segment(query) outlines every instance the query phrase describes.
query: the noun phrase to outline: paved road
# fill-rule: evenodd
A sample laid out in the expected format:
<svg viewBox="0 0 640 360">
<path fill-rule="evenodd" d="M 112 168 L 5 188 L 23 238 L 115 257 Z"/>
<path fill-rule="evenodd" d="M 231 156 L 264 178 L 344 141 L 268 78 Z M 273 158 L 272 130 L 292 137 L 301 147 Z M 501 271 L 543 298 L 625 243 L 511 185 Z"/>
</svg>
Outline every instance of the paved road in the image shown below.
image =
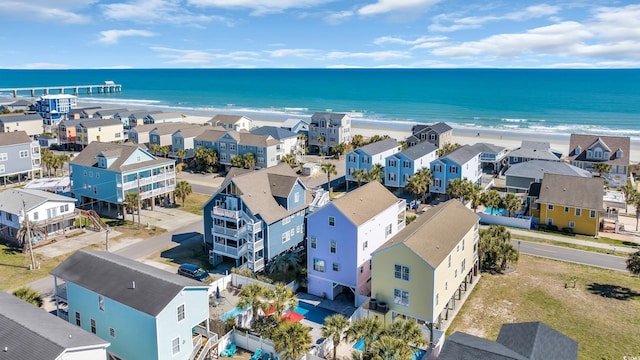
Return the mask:
<svg viewBox="0 0 640 360">
<path fill-rule="evenodd" d="M 626 272 L 626 258 L 617 256 L 580 250 L 564 247 L 520 240 L 513 239 L 512 244 L 518 248 L 524 254 L 532 255 L 542 257 L 581 264 L 609 269 Z"/>
</svg>

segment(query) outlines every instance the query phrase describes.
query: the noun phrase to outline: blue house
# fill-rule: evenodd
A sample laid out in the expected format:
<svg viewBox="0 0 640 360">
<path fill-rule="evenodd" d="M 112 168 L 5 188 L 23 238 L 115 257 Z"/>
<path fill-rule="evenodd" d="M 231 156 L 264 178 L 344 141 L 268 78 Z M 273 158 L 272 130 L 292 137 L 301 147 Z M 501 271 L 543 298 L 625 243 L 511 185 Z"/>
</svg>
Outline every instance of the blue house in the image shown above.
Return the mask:
<svg viewBox="0 0 640 360">
<path fill-rule="evenodd" d="M 348 181 L 358 181 L 353 176 L 353 172 L 358 169 L 362 169 L 369 172 L 374 165 L 378 164 L 384 167 L 386 158 L 399 152 L 401 148 L 401 144 L 395 139 L 389 138 L 369 144 L 351 151 L 346 156 L 346 172 L 345 179 Z"/>
<path fill-rule="evenodd" d="M 77 97 L 73 95 L 63 94 L 57 94 L 53 95 L 44 95 L 35 103 L 35 111 L 42 117 L 44 125 L 51 126 L 56 126 L 62 120 L 68 119 L 68 115 L 71 110 L 77 107 Z"/>
<path fill-rule="evenodd" d="M 480 183 L 482 176 L 480 154 L 482 153 L 471 145 L 465 145 L 436 160 L 431 163 L 431 169 L 433 176 L 433 183 L 430 187 L 430 192 L 438 194 L 446 194 L 449 182 L 455 179 L 465 179 L 475 183 Z"/>
<path fill-rule="evenodd" d="M 430 168 L 430 163 L 438 158 L 437 153 L 438 147 L 434 144 L 426 141 L 410 147 L 398 153 L 388 156 L 385 160 L 385 173 L 384 184 L 391 187 L 404 188 L 409 178 L 419 171 L 422 167 Z"/>
<path fill-rule="evenodd" d="M 175 160 L 155 157 L 149 151 L 134 144 L 126 144 L 105 143 L 93 141 L 69 163 L 71 174 L 71 191 L 74 197 L 79 200 L 78 207 L 93 209 L 100 213 L 115 217 L 124 216 L 124 209 L 125 197 L 128 192 L 135 192 L 140 194 L 142 206 L 150 205 L 153 210 L 154 203 L 162 201 L 166 202 L 175 189 L 176 180 L 175 165 Z M 112 211 L 119 212 L 114 215 Z"/>
<path fill-rule="evenodd" d="M 285 154 L 283 142 L 275 139 L 269 135 L 254 134 L 246 132 L 241 132 L 230 130 L 210 129 L 195 137 L 194 142 L 195 149 L 200 146 L 215 150 L 218 154 L 219 163 L 229 168 L 232 164 L 231 160 L 236 156 L 243 156 L 248 153 L 253 153 L 255 160 L 255 168 L 267 168 L 279 164 L 281 157 Z"/>
<path fill-rule="evenodd" d="M 304 241 L 306 232 L 305 221 L 308 208 L 313 196 L 289 165 L 282 163 L 273 167 L 252 172 L 244 169 L 232 168 L 219 190 L 204 204 L 204 242 L 210 254 L 210 261 L 214 266 L 220 264 L 226 258 L 235 259 L 236 266 L 248 268 L 255 272 L 263 270 L 267 262 L 275 256 L 285 251 L 296 247 Z"/>
<path fill-rule="evenodd" d="M 54 278 L 56 308 L 58 316 L 112 344 L 106 349 L 115 359 L 190 359 L 192 354 L 200 348 L 201 342 L 194 341 L 197 334 L 210 338 L 215 337 L 209 332 L 208 323 L 209 315 L 208 286 L 200 282 L 141 263 L 109 252 L 79 250 L 51 271 Z"/>
<path fill-rule="evenodd" d="M 308 137 L 309 133 L 309 129 L 310 119 L 295 119 L 293 118 L 285 120 L 281 125 L 281 128 L 291 131 L 298 134 L 303 134 Z"/>
</svg>

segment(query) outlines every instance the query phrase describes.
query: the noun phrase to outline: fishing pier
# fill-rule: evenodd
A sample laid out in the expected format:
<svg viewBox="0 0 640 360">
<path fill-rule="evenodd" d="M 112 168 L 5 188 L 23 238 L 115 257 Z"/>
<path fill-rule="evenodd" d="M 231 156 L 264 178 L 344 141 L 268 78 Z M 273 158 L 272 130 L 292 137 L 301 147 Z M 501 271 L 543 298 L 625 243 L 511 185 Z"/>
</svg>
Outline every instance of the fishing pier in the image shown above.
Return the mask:
<svg viewBox="0 0 640 360">
<path fill-rule="evenodd" d="M 19 92 L 26 92 L 30 93 L 31 97 L 35 97 L 39 92 L 43 95 L 48 95 L 52 93 L 64 94 L 66 90 L 74 93 L 72 94 L 78 96 L 81 91 L 86 91 L 86 94 L 101 93 L 120 93 L 122 90 L 122 85 L 114 83 L 113 81 L 105 81 L 104 83 L 93 85 L 81 85 L 59 86 L 33 87 L 11 88 L 0 88 L 0 92 L 10 92 L 14 98 L 18 96 Z"/>
</svg>

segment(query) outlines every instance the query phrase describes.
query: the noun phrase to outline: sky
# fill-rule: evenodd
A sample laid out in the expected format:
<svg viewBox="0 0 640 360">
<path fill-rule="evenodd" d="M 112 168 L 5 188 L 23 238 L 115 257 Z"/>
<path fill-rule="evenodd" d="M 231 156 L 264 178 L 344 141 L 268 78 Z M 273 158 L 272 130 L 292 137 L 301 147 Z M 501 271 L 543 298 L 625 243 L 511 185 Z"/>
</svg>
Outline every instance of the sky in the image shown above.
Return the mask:
<svg viewBox="0 0 640 360">
<path fill-rule="evenodd" d="M 542 1 L 528 0 L 350 0 L 112 0 L 0 0 L 0 69 L 188 68 L 544 68 L 640 68 L 640 4 L 623 1 L 593 0 Z"/>
</svg>

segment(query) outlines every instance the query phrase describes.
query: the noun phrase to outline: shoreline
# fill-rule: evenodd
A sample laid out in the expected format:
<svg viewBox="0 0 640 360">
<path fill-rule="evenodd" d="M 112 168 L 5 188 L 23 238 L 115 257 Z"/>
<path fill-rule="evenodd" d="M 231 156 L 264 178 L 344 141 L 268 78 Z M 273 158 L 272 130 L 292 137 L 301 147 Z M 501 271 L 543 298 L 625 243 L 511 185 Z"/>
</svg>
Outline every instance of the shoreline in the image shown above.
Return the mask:
<svg viewBox="0 0 640 360">
<path fill-rule="evenodd" d="M 482 142 L 501 146 L 511 150 L 520 147 L 522 140 L 549 142 L 552 149 L 560 152 L 565 156 L 569 153 L 570 133 L 556 133 L 542 132 L 538 129 L 521 128 L 466 127 L 443 120 L 453 128 L 453 142 L 463 145 L 470 145 Z M 246 109 L 231 109 L 220 111 L 191 108 L 179 108 L 163 105 L 144 103 L 139 104 L 127 102 L 92 102 L 91 99 L 78 98 L 78 107 L 100 106 L 104 109 L 115 108 L 126 108 L 133 111 L 138 110 L 160 110 L 166 112 L 176 112 L 195 115 L 212 117 L 218 114 L 225 114 L 246 116 L 253 120 L 254 126 L 278 126 L 288 118 L 305 118 L 311 116 L 304 114 L 295 115 L 284 112 L 268 112 Z M 360 134 L 366 137 L 385 134 L 402 141 L 411 134 L 411 126 L 423 123 L 399 120 L 362 120 L 358 116 L 351 117 L 353 134 Z M 630 164 L 640 163 L 640 138 L 630 137 L 631 141 L 630 152 Z M 0 97 L 0 105 L 12 102 L 14 98 Z"/>
</svg>

